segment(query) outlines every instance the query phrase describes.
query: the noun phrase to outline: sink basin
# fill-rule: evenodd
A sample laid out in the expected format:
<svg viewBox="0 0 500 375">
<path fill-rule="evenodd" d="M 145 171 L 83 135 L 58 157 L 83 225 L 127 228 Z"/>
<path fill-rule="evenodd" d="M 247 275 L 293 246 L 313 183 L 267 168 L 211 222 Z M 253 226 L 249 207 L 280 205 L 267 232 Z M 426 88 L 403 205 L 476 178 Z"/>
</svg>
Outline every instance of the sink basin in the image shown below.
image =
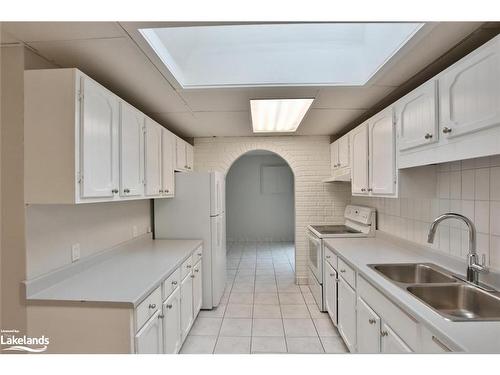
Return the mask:
<svg viewBox="0 0 500 375">
<path fill-rule="evenodd" d="M 383 264 L 371 265 L 372 268 L 391 280 L 399 283 L 410 284 L 421 284 L 444 283 L 453 283 L 457 281 L 456 279 L 436 269 L 438 267 L 432 264 L 420 263 L 416 263 L 412 264 Z"/>
<path fill-rule="evenodd" d="M 500 298 L 494 295 L 490 294 L 470 285 L 458 283 L 454 285 L 420 285 L 410 286 L 406 288 L 410 293 L 435 310 L 447 319 L 454 321 L 469 321 L 500 320 Z"/>
</svg>

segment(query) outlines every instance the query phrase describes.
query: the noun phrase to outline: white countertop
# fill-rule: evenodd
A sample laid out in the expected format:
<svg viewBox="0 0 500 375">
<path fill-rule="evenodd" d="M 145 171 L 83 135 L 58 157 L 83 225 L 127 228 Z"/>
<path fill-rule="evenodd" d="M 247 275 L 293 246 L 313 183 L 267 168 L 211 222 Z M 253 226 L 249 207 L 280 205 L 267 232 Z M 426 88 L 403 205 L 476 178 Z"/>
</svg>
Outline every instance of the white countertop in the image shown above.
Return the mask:
<svg viewBox="0 0 500 375">
<path fill-rule="evenodd" d="M 85 266 L 77 265 L 67 267 L 64 271 L 64 276 L 60 276 L 49 275 L 34 281 L 27 281 L 27 293 L 26 300 L 31 301 L 64 301 L 120 303 L 133 306 L 138 304 L 167 277 L 197 248 L 202 244 L 202 240 L 153 240 L 148 236 L 136 239 L 112 249 L 111 253 L 97 259 Z M 44 284 L 42 288 L 29 288 L 30 283 Z M 50 281 L 46 280 L 50 277 Z"/>
<path fill-rule="evenodd" d="M 423 250 L 421 253 L 411 246 L 388 238 L 374 237 L 376 238 L 332 238 L 324 239 L 324 243 L 352 266 L 387 297 L 419 321 L 437 334 L 460 347 L 464 352 L 481 353 L 500 353 L 500 322 L 453 322 L 447 320 L 406 291 L 390 281 L 369 267 L 368 264 L 391 263 L 427 262 L 436 264 L 453 272 L 461 274 L 465 274 L 465 269 L 457 269 L 456 264 L 448 263 Z"/>
</svg>

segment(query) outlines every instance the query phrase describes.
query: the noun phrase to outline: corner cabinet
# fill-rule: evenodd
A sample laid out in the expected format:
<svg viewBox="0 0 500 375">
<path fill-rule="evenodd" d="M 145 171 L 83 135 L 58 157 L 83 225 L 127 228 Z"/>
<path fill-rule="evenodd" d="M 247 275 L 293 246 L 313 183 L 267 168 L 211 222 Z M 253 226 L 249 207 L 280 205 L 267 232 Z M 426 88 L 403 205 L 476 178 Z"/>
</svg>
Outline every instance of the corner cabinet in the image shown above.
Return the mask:
<svg viewBox="0 0 500 375">
<path fill-rule="evenodd" d="M 174 157 L 173 134 L 161 126 L 77 69 L 51 69 L 47 70 L 30 70 L 25 72 L 25 204 L 72 204 L 168 197 L 173 196 L 173 184 Z"/>
<path fill-rule="evenodd" d="M 398 175 L 396 167 L 396 153 L 395 149 L 396 141 L 396 137 L 393 113 L 393 108 L 389 107 L 375 115 L 367 121 L 356 128 L 350 133 L 351 139 L 351 157 L 352 195 L 385 197 L 394 198 L 398 197 Z"/>
</svg>

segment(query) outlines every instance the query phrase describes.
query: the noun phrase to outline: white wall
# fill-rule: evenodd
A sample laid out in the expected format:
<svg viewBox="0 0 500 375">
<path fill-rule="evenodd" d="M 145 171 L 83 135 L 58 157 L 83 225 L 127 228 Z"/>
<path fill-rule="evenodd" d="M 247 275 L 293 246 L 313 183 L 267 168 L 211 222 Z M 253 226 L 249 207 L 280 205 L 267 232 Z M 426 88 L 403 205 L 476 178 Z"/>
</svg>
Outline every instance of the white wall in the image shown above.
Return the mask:
<svg viewBox="0 0 500 375">
<path fill-rule="evenodd" d="M 71 246 L 76 243 L 80 244 L 82 258 L 109 248 L 133 238 L 133 225 L 137 226 L 138 235 L 146 233 L 150 225 L 150 200 L 144 200 L 134 201 L 76 205 L 36 205 L 28 206 L 26 210 L 27 272 L 28 279 L 38 276 L 71 263 Z"/>
<path fill-rule="evenodd" d="M 380 230 L 417 243 L 427 246 L 427 235 L 430 224 L 437 215 L 450 211 L 460 213 L 472 219 L 477 228 L 477 251 L 486 256 L 489 267 L 500 271 L 500 155 L 441 164 L 433 166 L 406 169 L 400 172 L 400 199 L 352 197 L 352 202 L 376 207 L 378 212 L 378 226 Z M 468 251 L 468 239 L 465 225 L 455 220 L 447 220 L 440 224 L 433 248 L 455 257 L 464 259 Z"/>
<path fill-rule="evenodd" d="M 226 197 L 227 237 L 228 241 L 294 241 L 294 210 L 293 173 L 284 160 L 276 155 L 270 154 L 268 155 L 244 155 L 233 164 L 226 177 Z M 269 193 L 262 189 L 262 184 L 268 183 L 263 180 L 262 169 L 268 166 L 280 166 L 281 173 L 277 173 L 273 176 L 284 189 L 279 193 Z"/>
<path fill-rule="evenodd" d="M 330 175 L 330 163 L 329 136 L 276 136 L 274 137 L 233 137 L 195 138 L 194 166 L 196 170 L 203 171 L 216 170 L 226 174 L 233 162 L 246 152 L 253 150 L 266 150 L 274 152 L 285 159 L 294 173 L 295 179 L 295 216 L 296 278 L 298 283 L 307 283 L 307 260 L 306 229 L 308 224 L 335 223 L 342 222 L 346 203 L 350 198 L 350 185 L 342 183 L 328 184 L 321 182 Z"/>
</svg>

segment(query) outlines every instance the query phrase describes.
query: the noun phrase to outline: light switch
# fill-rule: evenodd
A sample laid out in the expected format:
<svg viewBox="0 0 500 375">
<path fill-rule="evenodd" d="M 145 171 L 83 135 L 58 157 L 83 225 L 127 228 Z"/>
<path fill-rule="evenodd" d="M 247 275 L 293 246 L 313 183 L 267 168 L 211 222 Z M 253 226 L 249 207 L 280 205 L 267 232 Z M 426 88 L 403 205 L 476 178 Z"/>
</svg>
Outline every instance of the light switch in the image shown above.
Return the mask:
<svg viewBox="0 0 500 375">
<path fill-rule="evenodd" d="M 78 243 L 72 245 L 71 254 L 72 262 L 74 262 L 80 259 L 80 244 Z"/>
</svg>

